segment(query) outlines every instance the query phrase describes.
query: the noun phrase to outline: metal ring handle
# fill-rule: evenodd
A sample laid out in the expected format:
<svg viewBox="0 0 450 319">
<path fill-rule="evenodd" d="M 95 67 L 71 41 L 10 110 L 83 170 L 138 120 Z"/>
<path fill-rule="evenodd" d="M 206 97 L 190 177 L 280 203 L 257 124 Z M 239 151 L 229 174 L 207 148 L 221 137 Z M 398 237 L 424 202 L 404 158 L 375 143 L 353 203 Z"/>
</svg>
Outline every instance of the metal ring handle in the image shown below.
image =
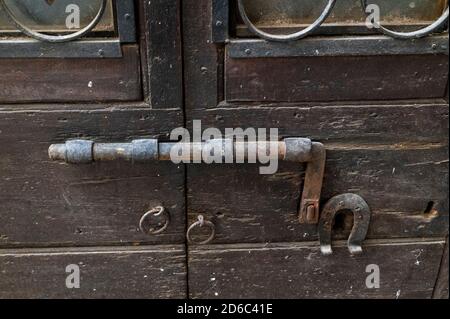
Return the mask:
<svg viewBox="0 0 450 319">
<path fill-rule="evenodd" d="M 215 235 L 215 225 L 211 222 L 206 220 L 205 221 L 203 216 L 199 214 L 198 219 L 195 223 L 194 223 L 188 228 L 186 236 L 189 243 L 193 244 L 204 245 L 209 243 L 214 239 Z M 210 236 L 205 240 L 198 242 L 193 241 L 191 235 L 192 231 L 198 227 L 205 227 L 205 226 L 209 228 L 211 232 Z"/>
<path fill-rule="evenodd" d="M 10 9 L 5 3 L 4 0 L 0 0 L 0 5 L 4 10 L 7 14 L 10 19 L 20 31 L 29 36 L 37 40 L 45 42 L 58 43 L 67 42 L 75 40 L 82 37 L 93 30 L 98 24 L 102 18 L 107 5 L 107 0 L 102 0 L 101 6 L 95 18 L 84 28 L 76 32 L 66 35 L 59 35 L 57 36 L 45 34 L 32 30 L 23 24 L 16 18 L 14 14 Z"/>
<path fill-rule="evenodd" d="M 276 35 L 265 32 L 261 30 L 252 23 L 249 18 L 246 11 L 242 0 L 238 0 L 238 8 L 241 16 L 244 22 L 250 30 L 254 34 L 266 40 L 271 41 L 285 42 L 298 40 L 303 38 L 307 36 L 313 32 L 321 26 L 321 24 L 325 21 L 332 11 L 335 5 L 337 0 L 329 0 L 327 5 L 317 20 L 313 22 L 310 26 L 298 32 L 292 34 L 286 35 Z"/>
<path fill-rule="evenodd" d="M 165 231 L 168 227 L 170 223 L 170 216 L 163 206 L 157 206 L 144 214 L 141 218 L 139 222 L 139 227 L 142 232 L 148 234 L 152 235 L 156 235 L 161 233 Z M 144 223 L 147 218 L 155 217 L 159 217 L 160 216 L 164 216 L 165 221 L 163 226 L 159 228 L 154 230 L 150 229 L 146 229 Z"/>
<path fill-rule="evenodd" d="M 375 29 L 379 29 L 381 33 L 394 38 L 401 39 L 405 39 L 420 38 L 425 37 L 437 31 L 441 28 L 446 24 L 449 17 L 449 8 L 447 5 L 447 8 L 440 18 L 430 25 L 422 29 L 410 32 L 397 32 L 386 28 L 380 25 Z M 361 0 L 362 7 L 365 14 L 368 16 L 370 15 L 366 10 L 368 6 L 367 0 Z"/>
</svg>

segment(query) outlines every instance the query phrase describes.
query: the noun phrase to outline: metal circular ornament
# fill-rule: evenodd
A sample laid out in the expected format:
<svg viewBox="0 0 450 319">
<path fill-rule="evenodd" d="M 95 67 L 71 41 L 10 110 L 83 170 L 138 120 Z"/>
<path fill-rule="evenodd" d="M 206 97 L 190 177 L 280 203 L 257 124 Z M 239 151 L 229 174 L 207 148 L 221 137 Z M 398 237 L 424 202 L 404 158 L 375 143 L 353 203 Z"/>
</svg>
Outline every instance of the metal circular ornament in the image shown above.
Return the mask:
<svg viewBox="0 0 450 319">
<path fill-rule="evenodd" d="M 251 32 L 256 35 L 266 40 L 270 41 L 285 42 L 298 40 L 303 38 L 309 35 L 320 27 L 322 24 L 328 17 L 332 11 L 337 1 L 338 0 L 329 0 L 327 5 L 317 20 L 313 22 L 313 24 L 302 30 L 291 34 L 285 35 L 276 35 L 265 32 L 260 29 L 250 21 L 243 3 L 244 0 L 238 0 L 238 8 L 241 16 L 244 22 Z"/>
<path fill-rule="evenodd" d="M 155 235 L 159 234 L 165 231 L 168 227 L 170 223 L 170 216 L 163 206 L 158 206 L 145 213 L 141 218 L 139 222 L 139 227 L 142 232 L 146 234 Z M 161 216 L 165 217 L 164 218 L 164 222 L 163 226 L 157 229 L 151 230 L 153 229 L 146 229 L 145 225 L 145 221 L 148 219 L 155 217 L 159 217 Z"/>
<path fill-rule="evenodd" d="M 215 225 L 211 222 L 206 220 L 205 221 L 203 216 L 199 214 L 198 219 L 199 220 L 194 223 L 188 228 L 186 236 L 189 243 L 193 244 L 204 245 L 209 243 L 214 239 L 215 235 Z M 191 235 L 194 230 L 200 227 L 208 227 L 210 230 L 210 236 L 206 239 L 202 241 L 198 242 L 196 242 L 193 240 Z"/>
<path fill-rule="evenodd" d="M 382 33 L 393 38 L 402 39 L 409 39 L 426 37 L 427 36 L 442 29 L 448 21 L 449 15 L 449 7 L 448 4 L 445 11 L 435 22 L 430 25 L 419 30 L 408 32 L 397 32 L 389 29 L 380 25 L 374 28 L 379 30 Z M 368 6 L 367 0 L 361 0 L 362 7 L 364 12 L 367 16 L 370 16 L 366 9 Z"/>
<path fill-rule="evenodd" d="M 102 0 L 100 8 L 96 16 L 87 26 L 80 30 L 76 32 L 70 34 L 64 35 L 51 35 L 39 32 L 32 30 L 26 26 L 21 23 L 7 5 L 4 0 L 0 0 L 0 6 L 7 14 L 9 18 L 21 32 L 37 40 L 45 42 L 58 43 L 67 42 L 75 40 L 80 38 L 92 31 L 98 24 L 102 18 L 106 8 L 107 4 L 107 0 Z"/>
</svg>

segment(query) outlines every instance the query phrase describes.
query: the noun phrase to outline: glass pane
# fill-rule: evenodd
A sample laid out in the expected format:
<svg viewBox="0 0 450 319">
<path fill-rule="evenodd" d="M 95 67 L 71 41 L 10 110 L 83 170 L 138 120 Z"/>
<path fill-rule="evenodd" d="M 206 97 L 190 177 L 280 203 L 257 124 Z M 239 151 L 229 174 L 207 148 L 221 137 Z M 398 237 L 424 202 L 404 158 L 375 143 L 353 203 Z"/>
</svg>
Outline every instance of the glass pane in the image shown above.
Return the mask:
<svg viewBox="0 0 450 319">
<path fill-rule="evenodd" d="M 43 32 L 73 32 L 86 26 L 95 18 L 100 8 L 101 0 L 5 0 L 5 4 L 11 9 L 17 19 L 32 30 Z M 112 2 L 113 1 L 109 0 L 107 8 L 101 21 L 94 31 L 114 31 L 114 24 Z M 0 7 L 0 32 L 17 30 L 9 19 Z M 79 20 L 73 20 L 74 7 L 77 12 L 79 7 Z M 69 25 L 65 22 L 69 20 Z"/>
<path fill-rule="evenodd" d="M 292 25 L 300 25 L 310 24 L 317 19 L 329 0 L 244 0 L 250 19 L 259 26 L 276 27 L 280 27 Z M 427 24 L 437 19 L 442 13 L 446 6 L 447 0 L 369 0 L 368 4 L 376 4 L 380 7 L 382 24 L 387 25 L 406 25 Z M 332 14 L 326 22 L 327 24 L 350 25 L 360 24 L 364 23 L 366 19 L 362 10 L 360 0 L 338 0 Z"/>
</svg>

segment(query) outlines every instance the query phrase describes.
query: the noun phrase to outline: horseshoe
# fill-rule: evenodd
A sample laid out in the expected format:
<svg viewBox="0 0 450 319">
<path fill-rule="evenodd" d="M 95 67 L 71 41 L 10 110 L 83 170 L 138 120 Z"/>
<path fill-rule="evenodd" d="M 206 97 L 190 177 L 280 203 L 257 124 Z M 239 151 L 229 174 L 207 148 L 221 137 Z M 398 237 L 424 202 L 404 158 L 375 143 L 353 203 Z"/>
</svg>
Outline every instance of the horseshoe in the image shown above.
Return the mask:
<svg viewBox="0 0 450 319">
<path fill-rule="evenodd" d="M 351 254 L 353 255 L 362 253 L 362 243 L 365 239 L 368 231 L 371 215 L 371 211 L 365 200 L 361 196 L 354 194 L 348 193 L 333 197 L 326 203 L 321 214 L 321 218 L 319 224 L 319 235 L 321 251 L 323 255 L 332 255 L 331 236 L 335 217 L 337 213 L 343 210 L 349 210 L 353 212 L 354 216 L 354 225 L 348 240 L 348 248 Z"/>
</svg>

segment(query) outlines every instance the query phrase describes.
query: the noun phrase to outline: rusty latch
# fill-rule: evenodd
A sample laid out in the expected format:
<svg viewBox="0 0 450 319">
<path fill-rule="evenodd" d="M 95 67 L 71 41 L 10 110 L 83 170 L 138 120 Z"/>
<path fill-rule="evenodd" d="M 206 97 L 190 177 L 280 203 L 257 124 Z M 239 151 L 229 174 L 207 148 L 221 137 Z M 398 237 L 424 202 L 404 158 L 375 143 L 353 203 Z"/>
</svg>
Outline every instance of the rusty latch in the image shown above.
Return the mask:
<svg viewBox="0 0 450 319">
<path fill-rule="evenodd" d="M 98 143 L 87 140 L 70 140 L 63 144 L 54 144 L 49 147 L 49 157 L 53 160 L 64 161 L 71 164 L 81 164 L 102 161 L 123 160 L 135 162 L 167 161 L 171 160 L 171 152 L 174 147 L 190 149 L 188 161 L 196 151 L 202 152 L 206 148 L 210 149 L 212 144 L 221 145 L 222 157 L 230 153 L 234 156 L 246 159 L 250 156 L 258 161 L 262 161 L 257 150 L 264 149 L 270 144 L 270 149 L 278 149 L 278 159 L 292 162 L 307 163 L 305 179 L 299 210 L 299 223 L 318 224 L 320 212 L 319 204 L 325 168 L 326 154 L 323 144 L 304 138 L 287 138 L 280 142 L 268 142 L 264 141 L 252 142 L 239 142 L 228 139 L 220 139 L 199 143 L 159 142 L 155 139 L 145 139 L 135 140 L 129 143 Z"/>
</svg>

